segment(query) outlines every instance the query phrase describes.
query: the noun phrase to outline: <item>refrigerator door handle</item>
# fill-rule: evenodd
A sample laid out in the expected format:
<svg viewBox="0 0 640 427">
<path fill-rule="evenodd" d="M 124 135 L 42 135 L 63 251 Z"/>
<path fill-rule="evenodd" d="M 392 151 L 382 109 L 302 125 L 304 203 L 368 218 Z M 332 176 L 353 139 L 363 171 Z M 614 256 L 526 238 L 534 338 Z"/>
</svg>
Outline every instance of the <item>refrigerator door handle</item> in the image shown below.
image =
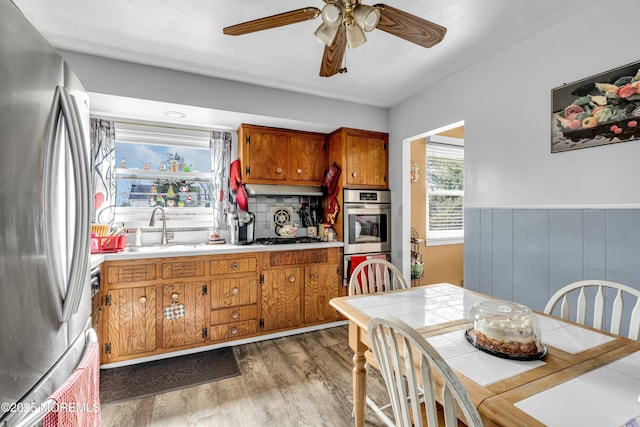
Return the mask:
<svg viewBox="0 0 640 427">
<path fill-rule="evenodd" d="M 75 162 L 79 167 L 72 168 L 75 175 L 74 180 L 76 184 L 76 194 L 78 199 L 75 205 L 77 219 L 75 227 L 74 251 L 71 266 L 72 270 L 70 274 L 63 314 L 64 321 L 68 321 L 78 310 L 82 295 L 89 282 L 90 257 L 90 220 L 91 216 L 90 209 L 90 173 L 89 158 L 79 109 L 75 99 L 66 88 L 61 87 L 61 98 L 63 111 L 67 110 L 70 114 L 65 119 L 70 136 L 71 154 L 76 153 Z"/>
<path fill-rule="evenodd" d="M 76 201 L 74 208 L 75 212 L 73 251 L 69 268 L 68 281 L 63 291 L 64 295 L 60 295 L 56 280 L 51 280 L 52 291 L 58 317 L 61 322 L 66 322 L 77 312 L 89 269 L 89 229 L 90 209 L 89 196 L 90 192 L 89 181 L 90 173 L 86 151 L 84 134 L 81 125 L 80 115 L 74 99 L 64 87 L 58 86 L 55 91 L 52 115 L 53 119 L 50 123 L 45 174 L 47 186 L 45 208 L 45 216 L 49 230 L 55 229 L 56 225 L 54 220 L 55 216 L 49 213 L 56 202 L 54 198 L 55 190 L 54 174 L 56 169 L 56 151 L 64 148 L 56 146 L 60 140 L 59 129 L 59 118 L 63 119 L 69 143 L 68 147 L 73 164 L 74 186 Z M 55 279 L 66 276 L 60 273 L 61 262 L 56 250 L 52 233 L 45 233 L 45 245 L 48 257 L 52 262 L 48 263 L 50 276 Z"/>
</svg>

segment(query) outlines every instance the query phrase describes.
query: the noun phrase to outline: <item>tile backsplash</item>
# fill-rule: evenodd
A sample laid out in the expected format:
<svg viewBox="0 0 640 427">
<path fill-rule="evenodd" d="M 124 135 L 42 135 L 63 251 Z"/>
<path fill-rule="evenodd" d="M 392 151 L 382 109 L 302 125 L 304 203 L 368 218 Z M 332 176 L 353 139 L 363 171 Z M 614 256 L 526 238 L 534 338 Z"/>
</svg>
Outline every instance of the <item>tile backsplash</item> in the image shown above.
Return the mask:
<svg viewBox="0 0 640 427">
<path fill-rule="evenodd" d="M 302 205 L 308 205 L 312 207 L 319 206 L 321 202 L 321 197 L 313 196 L 250 196 L 248 210 L 255 215 L 256 224 L 255 222 L 256 237 L 271 237 L 275 235 L 275 232 L 271 226 L 270 216 L 272 207 L 287 207 L 291 209 L 292 213 L 292 222 L 302 227 L 299 211 Z M 306 234 L 305 229 L 301 229 L 298 233 L 303 232 Z"/>
</svg>

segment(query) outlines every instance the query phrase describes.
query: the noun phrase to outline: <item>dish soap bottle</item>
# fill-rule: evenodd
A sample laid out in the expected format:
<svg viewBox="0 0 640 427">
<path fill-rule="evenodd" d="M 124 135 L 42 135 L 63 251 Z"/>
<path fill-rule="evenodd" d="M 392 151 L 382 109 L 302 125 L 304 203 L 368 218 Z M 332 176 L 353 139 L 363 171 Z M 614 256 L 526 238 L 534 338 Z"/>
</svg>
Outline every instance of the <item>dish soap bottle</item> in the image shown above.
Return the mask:
<svg viewBox="0 0 640 427">
<path fill-rule="evenodd" d="M 142 246 L 142 233 L 141 228 L 139 225 L 135 230 L 135 246 L 138 247 Z"/>
</svg>

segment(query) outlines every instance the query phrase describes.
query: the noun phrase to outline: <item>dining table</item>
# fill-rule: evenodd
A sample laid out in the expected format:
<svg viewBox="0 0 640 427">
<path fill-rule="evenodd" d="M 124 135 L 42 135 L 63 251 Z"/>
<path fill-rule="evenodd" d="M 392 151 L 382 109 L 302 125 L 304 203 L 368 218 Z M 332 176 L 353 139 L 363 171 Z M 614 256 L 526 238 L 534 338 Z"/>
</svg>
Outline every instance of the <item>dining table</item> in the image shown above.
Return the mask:
<svg viewBox="0 0 640 427">
<path fill-rule="evenodd" d="M 485 426 L 623 426 L 640 415 L 640 342 L 560 318 L 534 311 L 540 330 L 541 340 L 547 352 L 542 357 L 527 360 L 499 357 L 474 346 L 465 337 L 465 332 L 474 324 L 469 318 L 469 310 L 476 302 L 497 299 L 447 282 L 378 293 L 334 298 L 329 303 L 348 320 L 350 349 L 354 352 L 353 382 L 354 422 L 357 427 L 364 426 L 366 403 L 366 365 L 377 366 L 369 348 L 367 324 L 373 317 L 389 315 L 397 317 L 419 332 L 443 357 L 452 368 L 467 390 L 479 413 Z"/>
</svg>

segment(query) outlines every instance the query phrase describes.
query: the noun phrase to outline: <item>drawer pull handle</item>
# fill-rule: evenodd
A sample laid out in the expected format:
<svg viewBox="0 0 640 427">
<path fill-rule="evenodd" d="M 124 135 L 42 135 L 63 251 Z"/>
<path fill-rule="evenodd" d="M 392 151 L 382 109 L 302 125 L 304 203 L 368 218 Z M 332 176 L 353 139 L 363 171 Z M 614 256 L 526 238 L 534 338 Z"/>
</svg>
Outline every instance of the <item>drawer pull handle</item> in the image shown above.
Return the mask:
<svg viewBox="0 0 640 427">
<path fill-rule="evenodd" d="M 236 335 L 238 333 L 238 329 L 235 327 L 233 327 L 230 332 L 231 332 L 232 335 Z"/>
<path fill-rule="evenodd" d="M 288 281 L 292 283 L 296 281 L 296 277 L 294 275 L 290 275 L 292 276 L 289 276 Z"/>
<path fill-rule="evenodd" d="M 146 296 L 141 296 L 139 300 L 141 304 L 146 304 L 147 300 Z"/>
<path fill-rule="evenodd" d="M 318 277 L 319 276 L 315 273 L 311 273 L 313 274 L 310 274 L 310 278 L 313 280 L 317 279 Z"/>
<path fill-rule="evenodd" d="M 237 262 L 233 262 L 231 266 L 232 270 L 237 270 L 238 268 L 238 264 Z"/>
<path fill-rule="evenodd" d="M 355 177 L 353 178 L 357 177 L 357 172 L 353 172 L 352 175 L 352 177 Z"/>
<path fill-rule="evenodd" d="M 276 171 L 278 174 L 282 173 L 282 168 L 278 167 L 277 169 L 276 167 Z"/>
<path fill-rule="evenodd" d="M 302 174 L 302 169 L 299 168 L 296 170 L 297 174 Z"/>
<path fill-rule="evenodd" d="M 237 319 L 239 317 L 239 313 L 237 311 L 233 311 L 231 316 L 233 319 Z"/>
<path fill-rule="evenodd" d="M 236 287 L 235 286 L 232 290 L 232 294 L 237 295 L 239 293 L 239 289 Z"/>
</svg>

